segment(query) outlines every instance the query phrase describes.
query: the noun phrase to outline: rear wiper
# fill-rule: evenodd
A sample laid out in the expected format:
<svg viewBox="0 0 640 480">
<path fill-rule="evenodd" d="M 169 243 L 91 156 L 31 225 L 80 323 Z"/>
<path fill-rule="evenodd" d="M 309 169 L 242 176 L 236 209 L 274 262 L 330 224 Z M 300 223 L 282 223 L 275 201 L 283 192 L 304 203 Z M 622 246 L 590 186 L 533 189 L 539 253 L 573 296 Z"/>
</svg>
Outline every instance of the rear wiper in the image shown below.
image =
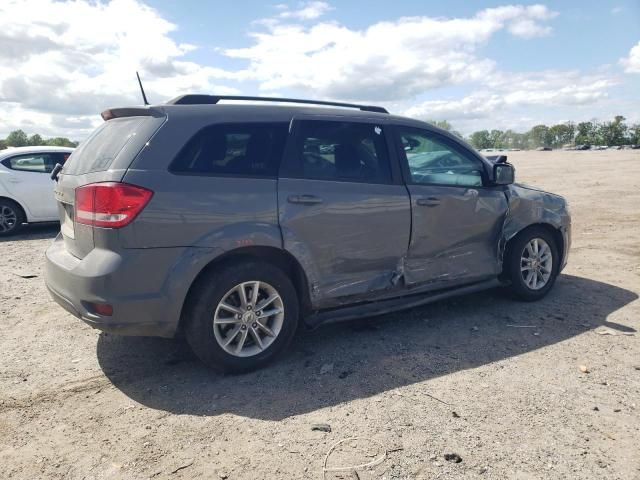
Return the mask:
<svg viewBox="0 0 640 480">
<path fill-rule="evenodd" d="M 60 171 L 63 169 L 63 165 L 59 163 L 57 163 L 53 169 L 50 176 L 51 179 L 56 181 L 57 183 Z"/>
</svg>

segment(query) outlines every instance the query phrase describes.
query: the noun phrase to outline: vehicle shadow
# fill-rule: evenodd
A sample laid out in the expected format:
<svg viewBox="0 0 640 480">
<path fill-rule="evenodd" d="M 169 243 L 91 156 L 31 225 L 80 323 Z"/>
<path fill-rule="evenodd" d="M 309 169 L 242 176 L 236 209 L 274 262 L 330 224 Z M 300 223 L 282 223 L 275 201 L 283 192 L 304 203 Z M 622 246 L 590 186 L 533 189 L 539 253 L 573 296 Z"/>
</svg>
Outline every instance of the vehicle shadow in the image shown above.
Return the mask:
<svg viewBox="0 0 640 480">
<path fill-rule="evenodd" d="M 12 241 L 31 240 L 54 238 L 60 230 L 60 224 L 56 222 L 49 223 L 26 224 L 19 234 L 4 237 L 0 237 L 0 243 Z"/>
<path fill-rule="evenodd" d="M 303 332 L 294 342 L 288 354 L 263 370 L 243 375 L 227 376 L 216 374 L 205 367 L 192 355 L 184 342 L 150 338 L 123 337 L 101 334 L 97 344 L 97 354 L 100 366 L 113 385 L 132 399 L 146 406 L 175 413 L 195 415 L 216 415 L 228 412 L 243 416 L 268 420 L 277 420 L 377 394 L 392 389 L 490 363 L 552 345 L 604 325 L 617 330 L 636 331 L 630 328 L 606 321 L 609 315 L 638 298 L 634 292 L 611 285 L 571 275 L 561 275 L 551 293 L 541 302 L 525 303 L 513 301 L 497 291 L 479 293 L 377 318 L 326 326 L 312 332 Z M 537 328 L 516 328 L 508 325 L 533 326 Z"/>
</svg>

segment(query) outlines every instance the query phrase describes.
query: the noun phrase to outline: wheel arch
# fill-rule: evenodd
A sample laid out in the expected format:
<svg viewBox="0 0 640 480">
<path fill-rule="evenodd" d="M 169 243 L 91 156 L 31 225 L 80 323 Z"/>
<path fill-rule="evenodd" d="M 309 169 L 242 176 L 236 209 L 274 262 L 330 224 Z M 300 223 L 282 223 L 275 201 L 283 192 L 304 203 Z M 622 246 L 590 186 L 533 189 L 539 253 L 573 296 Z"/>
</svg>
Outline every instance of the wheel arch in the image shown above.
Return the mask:
<svg viewBox="0 0 640 480">
<path fill-rule="evenodd" d="M 0 195 L 0 200 L 6 200 L 17 205 L 21 210 L 25 218 L 25 221 L 28 220 L 28 211 L 19 201 L 14 198 L 3 195 Z"/>
<path fill-rule="evenodd" d="M 14 198 L 6 196 L 7 195 L 0 195 L 0 200 L 5 200 L 10 202 L 18 206 L 20 209 L 24 218 L 24 221 L 27 222 L 31 221 L 30 217 L 30 213 L 21 202 L 20 202 Z"/>
<path fill-rule="evenodd" d="M 311 304 L 308 280 L 305 271 L 295 257 L 285 250 L 270 246 L 248 246 L 238 248 L 225 252 L 213 259 L 203 266 L 190 285 L 180 310 L 180 317 L 177 332 L 182 331 L 184 327 L 186 307 L 197 284 L 205 278 L 214 270 L 232 262 L 247 261 L 265 262 L 273 265 L 284 271 L 291 279 L 298 296 L 301 318 L 310 312 Z"/>
<path fill-rule="evenodd" d="M 511 253 L 511 248 L 515 242 L 516 239 L 529 230 L 533 228 L 541 228 L 548 232 L 552 237 L 555 243 L 561 262 L 565 255 L 564 248 L 564 239 L 560 228 L 550 223 L 542 222 L 538 222 L 526 226 L 517 231 L 507 239 L 503 250 L 502 261 L 502 270 L 501 275 L 503 278 L 505 274 L 504 267 L 504 261 Z"/>
</svg>

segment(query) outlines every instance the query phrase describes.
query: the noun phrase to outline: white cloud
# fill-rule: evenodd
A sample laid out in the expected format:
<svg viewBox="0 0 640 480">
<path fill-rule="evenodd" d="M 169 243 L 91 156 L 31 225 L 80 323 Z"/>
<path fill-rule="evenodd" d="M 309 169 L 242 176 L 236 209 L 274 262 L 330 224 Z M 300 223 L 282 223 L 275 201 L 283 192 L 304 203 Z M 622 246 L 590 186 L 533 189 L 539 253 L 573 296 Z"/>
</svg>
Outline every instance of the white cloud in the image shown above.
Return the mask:
<svg viewBox="0 0 640 480">
<path fill-rule="evenodd" d="M 561 109 L 587 107 L 592 108 L 609 98 L 609 89 L 617 83 L 614 79 L 601 75 L 585 75 L 578 71 L 546 71 L 544 72 L 518 73 L 501 72 L 486 82 L 481 89 L 463 97 L 449 100 L 431 100 L 422 102 L 404 109 L 403 114 L 415 118 L 440 120 L 445 119 L 452 122 L 457 126 L 466 124 L 475 128 L 490 117 L 492 126 L 497 125 L 499 118 L 518 110 L 544 110 L 554 114 Z"/>
<path fill-rule="evenodd" d="M 631 48 L 628 57 L 621 59 L 621 63 L 625 69 L 626 73 L 640 73 L 640 41 L 635 46 Z"/>
<path fill-rule="evenodd" d="M 524 40 L 551 34 L 551 21 L 557 14 L 543 5 L 509 5 L 486 9 L 464 18 L 408 17 L 394 18 L 358 29 L 321 18 L 334 7 L 324 1 L 306 1 L 291 7 L 285 4 L 274 5 L 274 16 L 248 24 L 253 31 L 244 47 L 215 49 L 217 55 L 227 56 L 230 63 L 244 65 L 230 71 L 189 61 L 189 53 L 200 46 L 179 43 L 175 38 L 177 27 L 140 0 L 77 0 L 70 2 L 51 0 L 0 0 L 0 137 L 19 127 L 30 133 L 81 139 L 100 121 L 99 112 L 110 106 L 142 103 L 134 72 L 139 69 L 150 101 L 158 103 L 185 92 L 254 93 L 256 89 L 266 94 L 276 92 L 282 95 L 385 104 L 395 112 L 428 119 L 448 119 L 461 130 L 510 124 L 523 125 L 546 112 L 572 113 L 580 109 L 612 107 L 610 93 L 616 81 L 607 70 L 592 74 L 576 71 L 505 72 L 494 59 L 485 57 L 483 48 L 501 32 Z M 622 62 L 627 72 L 640 72 L 640 42 Z M 458 96 L 450 97 L 450 87 L 454 87 Z"/>
<path fill-rule="evenodd" d="M 333 9 L 329 4 L 323 1 L 310 1 L 305 3 L 297 10 L 289 10 L 288 6 L 282 4 L 276 5 L 276 8 L 281 11 L 278 16 L 285 19 L 291 18 L 303 20 L 312 20 L 318 18 Z"/>
<path fill-rule="evenodd" d="M 60 127 L 57 135 L 83 136 L 93 123 L 85 120 L 90 116 L 98 118 L 99 112 L 110 106 L 141 103 L 134 72 L 140 69 L 148 96 L 153 101 L 161 101 L 186 91 L 237 92 L 217 83 L 236 77 L 232 73 L 182 60 L 195 46 L 175 42 L 170 35 L 177 28 L 153 9 L 135 0 L 114 0 L 108 3 L 99 3 L 82 0 L 71 2 L 59 2 L 48 0 L 4 0 L 0 6 L 0 109 L 3 113 L 0 119 L 0 132 L 5 133 L 15 126 L 16 120 L 4 112 L 19 112 L 18 118 L 38 119 L 40 125 L 33 125 L 32 131 L 42 132 L 52 127 L 53 120 Z M 69 119 L 62 123 L 60 116 Z M 85 119 L 78 123 L 73 119 Z"/>
<path fill-rule="evenodd" d="M 494 61 L 479 57 L 478 51 L 496 32 L 505 29 L 513 35 L 527 37 L 548 34 L 549 27 L 542 24 L 556 15 L 542 5 L 526 6 L 510 6 L 486 9 L 469 18 L 410 17 L 376 23 L 363 30 L 353 30 L 334 22 L 317 23 L 309 27 L 279 22 L 265 22 L 266 31 L 252 33 L 253 45 L 245 48 L 228 49 L 223 52 L 230 57 L 247 60 L 246 76 L 260 82 L 262 90 L 293 89 L 323 97 L 373 101 L 398 100 L 411 97 L 430 89 L 448 85 L 480 80 L 494 69 Z"/>
</svg>

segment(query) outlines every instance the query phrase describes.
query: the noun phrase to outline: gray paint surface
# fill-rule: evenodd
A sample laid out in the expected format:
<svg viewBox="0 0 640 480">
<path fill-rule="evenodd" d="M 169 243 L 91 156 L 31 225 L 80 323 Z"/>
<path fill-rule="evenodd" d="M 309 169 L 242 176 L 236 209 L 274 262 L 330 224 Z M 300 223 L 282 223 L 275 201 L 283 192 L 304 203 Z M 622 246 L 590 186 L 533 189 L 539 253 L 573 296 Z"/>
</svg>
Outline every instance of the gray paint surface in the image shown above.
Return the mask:
<svg viewBox="0 0 640 480">
<path fill-rule="evenodd" d="M 403 125 L 432 130 L 465 148 L 482 162 L 490 180 L 493 165 L 456 138 L 425 123 L 384 114 L 336 109 L 243 105 L 155 106 L 146 131 L 128 142 L 108 170 L 81 175 L 61 174 L 55 193 L 61 204 L 73 205 L 75 187 L 98 181 L 124 181 L 153 190 L 153 198 L 132 224 L 118 230 L 75 225 L 75 239 L 61 235 L 47 251 L 47 283 L 59 303 L 95 327 L 120 333 L 171 336 L 176 332 L 185 298 L 193 281 L 204 268 L 223 254 L 241 252 L 248 248 L 267 247 L 291 256 L 305 274 L 311 311 L 462 285 L 498 277 L 501 272 L 505 243 L 530 224 L 547 224 L 562 234 L 565 264 L 570 238 L 570 220 L 563 198 L 520 185 L 471 188 L 405 184 L 395 173 L 391 184 L 373 184 L 288 178 L 256 178 L 171 174 L 167 168 L 185 143 L 199 130 L 214 123 L 253 122 L 292 122 L 294 118 L 315 118 L 366 121 L 381 125 Z M 85 301 L 101 301 L 115 305 L 113 318 L 102 318 L 91 314 L 82 306 Z M 290 196 L 313 195 L 323 200 L 317 204 L 291 203 Z M 441 200 L 438 206 L 421 206 L 417 200 L 435 195 Z M 391 162 L 399 162 L 397 155 L 391 152 Z M 397 163 L 393 172 L 401 171 Z"/>
<path fill-rule="evenodd" d="M 306 273 L 311 289 L 311 297 L 314 307 L 319 308 L 341 304 L 337 299 L 358 295 L 365 298 L 375 296 L 379 290 L 393 287 L 392 278 L 407 250 L 410 234 L 411 218 L 409 197 L 403 185 L 388 185 L 282 178 L 279 182 L 280 223 L 285 247 L 300 262 Z M 305 205 L 290 203 L 289 196 L 310 195 L 322 200 L 321 204 Z"/>
</svg>

